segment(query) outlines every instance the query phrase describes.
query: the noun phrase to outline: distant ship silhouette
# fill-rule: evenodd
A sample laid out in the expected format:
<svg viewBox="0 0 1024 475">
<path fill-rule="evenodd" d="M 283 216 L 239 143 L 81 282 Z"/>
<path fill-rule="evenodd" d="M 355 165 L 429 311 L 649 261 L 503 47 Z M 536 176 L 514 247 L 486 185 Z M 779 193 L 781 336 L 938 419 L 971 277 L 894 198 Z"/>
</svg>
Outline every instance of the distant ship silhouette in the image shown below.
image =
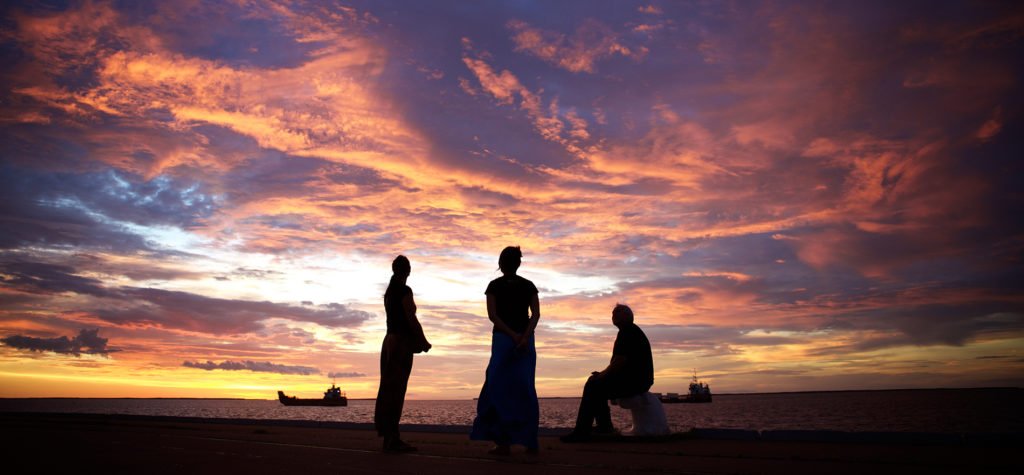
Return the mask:
<svg viewBox="0 0 1024 475">
<path fill-rule="evenodd" d="M 292 396 L 288 396 L 282 391 L 278 391 L 279 400 L 283 405 L 290 406 L 347 406 L 348 401 L 346 394 L 342 393 L 340 388 L 336 387 L 332 382 L 332 386 L 325 391 L 323 399 L 299 398 Z"/>
<path fill-rule="evenodd" d="M 696 370 L 694 370 L 693 378 L 689 386 L 689 394 L 681 396 L 676 393 L 668 393 L 664 395 L 657 393 L 656 395 L 662 403 L 708 403 L 712 402 L 712 396 L 710 386 L 703 382 L 698 380 Z"/>
</svg>

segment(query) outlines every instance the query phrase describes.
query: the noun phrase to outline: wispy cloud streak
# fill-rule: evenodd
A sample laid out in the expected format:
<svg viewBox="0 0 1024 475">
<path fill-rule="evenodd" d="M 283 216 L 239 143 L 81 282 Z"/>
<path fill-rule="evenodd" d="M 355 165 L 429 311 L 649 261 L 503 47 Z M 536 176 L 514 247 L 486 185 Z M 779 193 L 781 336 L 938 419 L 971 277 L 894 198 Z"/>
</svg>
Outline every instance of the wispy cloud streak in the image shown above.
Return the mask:
<svg viewBox="0 0 1024 475">
<path fill-rule="evenodd" d="M 182 366 L 210 371 L 214 370 L 237 371 L 244 370 L 256 372 L 265 372 L 292 375 L 306 375 L 319 374 L 320 371 L 316 368 L 296 365 L 285 365 L 268 362 L 242 361 L 224 361 L 217 363 L 208 360 L 205 363 L 197 361 L 187 361 L 183 362 Z"/>
</svg>

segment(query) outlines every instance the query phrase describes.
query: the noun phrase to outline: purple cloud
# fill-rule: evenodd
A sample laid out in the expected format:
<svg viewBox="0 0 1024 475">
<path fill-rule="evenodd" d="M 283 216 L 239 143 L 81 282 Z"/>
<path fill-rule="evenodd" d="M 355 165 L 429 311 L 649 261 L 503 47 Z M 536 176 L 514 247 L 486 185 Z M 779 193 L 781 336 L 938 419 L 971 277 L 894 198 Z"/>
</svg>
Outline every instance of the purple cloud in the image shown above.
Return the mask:
<svg viewBox="0 0 1024 475">
<path fill-rule="evenodd" d="M 358 378 L 368 376 L 364 373 L 356 372 L 330 372 L 326 375 L 330 378 Z"/>
<path fill-rule="evenodd" d="M 0 262 L 1 284 L 9 288 L 32 293 L 51 294 L 72 293 L 104 299 L 104 306 L 89 310 L 97 317 L 117 325 L 146 324 L 167 328 L 219 334 L 236 334 L 254 331 L 262 328 L 261 321 L 271 318 L 310 322 L 332 328 L 357 327 L 372 317 L 370 313 L 350 308 L 344 304 L 332 303 L 320 306 L 291 305 L 271 302 L 209 297 L 187 292 L 147 288 L 104 286 L 99 280 L 78 276 L 72 267 L 45 263 L 16 261 Z"/>
<path fill-rule="evenodd" d="M 295 365 L 285 365 L 268 362 L 257 362 L 248 360 L 242 361 L 234 361 L 228 360 L 217 363 L 208 360 L 205 363 L 197 361 L 183 361 L 182 366 L 210 371 L 218 369 L 228 371 L 235 371 L 246 370 L 256 372 L 264 372 L 293 375 L 311 375 L 320 373 L 319 369 L 311 367 Z"/>
<path fill-rule="evenodd" d="M 99 329 L 82 329 L 78 335 L 72 338 L 62 336 L 54 338 L 42 338 L 19 335 L 14 335 L 2 338 L 0 341 L 8 346 L 18 349 L 39 352 L 51 352 L 61 354 L 70 354 L 77 357 L 83 354 L 93 354 L 106 355 L 120 350 L 107 347 L 108 338 L 101 338 L 98 334 Z"/>
</svg>

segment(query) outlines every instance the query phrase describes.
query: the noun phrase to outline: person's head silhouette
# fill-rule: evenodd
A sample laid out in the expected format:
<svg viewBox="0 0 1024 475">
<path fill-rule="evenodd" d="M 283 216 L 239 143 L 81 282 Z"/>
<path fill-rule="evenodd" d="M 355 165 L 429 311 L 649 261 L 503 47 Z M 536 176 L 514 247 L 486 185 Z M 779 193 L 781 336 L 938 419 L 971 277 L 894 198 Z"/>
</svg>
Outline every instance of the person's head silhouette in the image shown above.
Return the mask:
<svg viewBox="0 0 1024 475">
<path fill-rule="evenodd" d="M 522 253 L 519 246 L 509 246 L 503 249 L 499 257 L 499 268 L 503 274 L 510 275 L 514 275 L 521 264 Z"/>
<path fill-rule="evenodd" d="M 616 304 L 612 313 L 612 322 L 616 327 L 620 327 L 634 323 L 634 317 L 632 309 L 626 305 L 620 304 Z"/>
<path fill-rule="evenodd" d="M 409 260 L 403 255 L 398 255 L 393 261 L 391 266 L 393 273 L 399 276 L 408 276 L 411 271 L 411 265 Z"/>
</svg>

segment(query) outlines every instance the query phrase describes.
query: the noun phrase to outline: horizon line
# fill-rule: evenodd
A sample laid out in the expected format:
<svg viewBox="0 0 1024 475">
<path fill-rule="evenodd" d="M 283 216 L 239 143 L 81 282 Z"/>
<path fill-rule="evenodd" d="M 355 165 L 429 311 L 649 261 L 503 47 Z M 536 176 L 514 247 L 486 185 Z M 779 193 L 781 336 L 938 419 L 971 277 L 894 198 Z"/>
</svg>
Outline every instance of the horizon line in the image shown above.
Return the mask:
<svg viewBox="0 0 1024 475">
<path fill-rule="evenodd" d="M 965 390 L 1024 390 L 1024 387 L 1008 386 L 983 386 L 979 387 L 946 387 L 922 388 L 861 389 L 819 390 L 796 391 L 725 393 L 714 394 L 714 396 L 739 396 L 789 394 L 838 393 L 861 392 L 886 392 L 909 391 L 942 391 Z M 46 399 L 87 400 L 233 400 L 256 401 L 276 401 L 276 398 L 262 399 L 231 397 L 94 397 L 54 396 L 31 396 L 29 397 L 0 397 L 1 400 Z M 411 398 L 406 400 L 425 401 L 470 401 L 478 399 L 475 397 L 467 399 L 458 398 L 446 399 L 421 399 Z M 580 399 L 581 396 L 544 396 L 537 399 Z M 372 401 L 377 398 L 346 398 L 351 401 Z"/>
</svg>

